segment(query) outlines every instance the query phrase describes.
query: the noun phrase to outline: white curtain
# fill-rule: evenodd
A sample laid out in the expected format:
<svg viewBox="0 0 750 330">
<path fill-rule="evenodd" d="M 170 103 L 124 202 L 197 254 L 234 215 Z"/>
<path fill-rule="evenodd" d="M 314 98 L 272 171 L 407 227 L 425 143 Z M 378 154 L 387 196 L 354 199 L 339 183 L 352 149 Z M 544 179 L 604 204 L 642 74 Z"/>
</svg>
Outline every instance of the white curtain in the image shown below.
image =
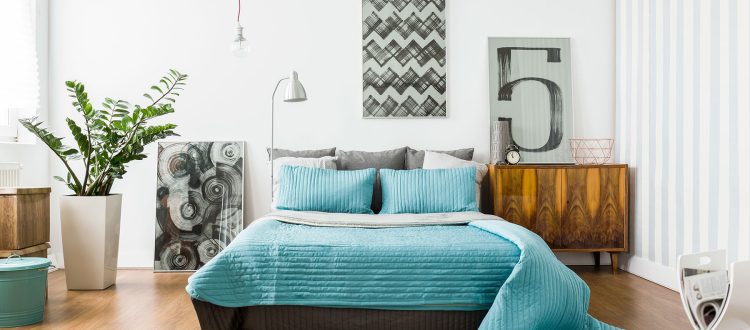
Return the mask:
<svg viewBox="0 0 750 330">
<path fill-rule="evenodd" d="M 36 47 L 35 10 L 35 0 L 0 0 L 0 126 L 8 125 L 8 114 L 10 109 L 17 110 L 21 116 L 35 115 L 39 106 L 39 82 L 38 61 Z"/>
</svg>

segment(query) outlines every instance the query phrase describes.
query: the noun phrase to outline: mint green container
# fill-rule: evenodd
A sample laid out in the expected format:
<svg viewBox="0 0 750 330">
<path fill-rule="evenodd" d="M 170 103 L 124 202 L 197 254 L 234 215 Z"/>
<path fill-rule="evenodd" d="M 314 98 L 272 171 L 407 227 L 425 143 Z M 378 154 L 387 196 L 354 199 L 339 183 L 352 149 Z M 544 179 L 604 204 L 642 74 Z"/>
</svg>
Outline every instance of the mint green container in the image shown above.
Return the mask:
<svg viewBox="0 0 750 330">
<path fill-rule="evenodd" d="M 0 259 L 0 327 L 15 327 L 33 324 L 43 321 L 48 269 L 50 264 L 49 259 L 30 257 L 28 258 L 12 258 Z"/>
</svg>

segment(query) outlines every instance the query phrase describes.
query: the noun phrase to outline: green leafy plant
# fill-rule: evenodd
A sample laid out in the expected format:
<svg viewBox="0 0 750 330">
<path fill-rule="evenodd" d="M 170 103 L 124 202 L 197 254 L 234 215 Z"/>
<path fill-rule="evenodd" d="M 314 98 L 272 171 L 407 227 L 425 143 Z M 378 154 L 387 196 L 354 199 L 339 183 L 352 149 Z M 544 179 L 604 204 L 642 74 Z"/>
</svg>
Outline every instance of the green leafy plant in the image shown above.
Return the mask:
<svg viewBox="0 0 750 330">
<path fill-rule="evenodd" d="M 83 117 L 81 123 L 66 117 L 66 122 L 78 147 L 64 145 L 62 137 L 58 137 L 34 117 L 18 120 L 22 125 L 47 145 L 67 169 L 66 177 L 55 176 L 55 179 L 65 183 L 77 196 L 104 196 L 109 194 L 115 179 L 121 179 L 126 172 L 126 166 L 129 162 L 146 158 L 144 151 L 145 146 L 158 140 L 171 136 L 179 136 L 174 130 L 177 126 L 173 124 L 147 125 L 149 120 L 174 112 L 175 97 L 179 96 L 188 76 L 175 70 L 171 70 L 143 96 L 151 103 L 146 106 L 135 105 L 131 107 L 127 101 L 105 98 L 101 109 L 95 109 L 90 100 L 83 84 L 75 81 L 69 81 L 65 83 L 74 107 Z M 79 175 L 71 166 L 72 161 L 82 162 L 83 176 Z"/>
</svg>

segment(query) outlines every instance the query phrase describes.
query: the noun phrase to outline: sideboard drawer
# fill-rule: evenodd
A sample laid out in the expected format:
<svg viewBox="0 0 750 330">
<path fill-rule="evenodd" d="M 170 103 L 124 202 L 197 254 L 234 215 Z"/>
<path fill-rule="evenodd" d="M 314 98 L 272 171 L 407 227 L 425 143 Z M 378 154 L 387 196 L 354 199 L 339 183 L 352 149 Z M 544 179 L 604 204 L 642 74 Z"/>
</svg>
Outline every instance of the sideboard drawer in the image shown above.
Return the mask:
<svg viewBox="0 0 750 330">
<path fill-rule="evenodd" d="M 561 171 L 557 169 L 509 168 L 496 168 L 490 176 L 493 187 L 493 203 L 494 213 L 509 221 L 527 228 L 533 231 L 543 238 L 553 249 L 562 247 L 561 223 L 563 208 L 560 198 Z"/>
<path fill-rule="evenodd" d="M 564 170 L 562 175 L 563 199 L 565 203 L 565 209 L 561 218 L 564 235 L 562 239 L 561 249 L 600 249 L 627 251 L 627 186 L 626 181 L 628 169 L 609 167 L 601 168 L 591 167 L 586 168 Z"/>
</svg>

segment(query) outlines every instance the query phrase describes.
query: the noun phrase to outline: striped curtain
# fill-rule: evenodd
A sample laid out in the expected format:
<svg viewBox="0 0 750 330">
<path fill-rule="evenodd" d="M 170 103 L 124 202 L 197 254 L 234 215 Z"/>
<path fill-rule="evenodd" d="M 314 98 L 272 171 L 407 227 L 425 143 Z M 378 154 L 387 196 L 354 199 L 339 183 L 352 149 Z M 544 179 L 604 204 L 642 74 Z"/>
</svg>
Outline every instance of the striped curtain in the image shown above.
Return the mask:
<svg viewBox="0 0 750 330">
<path fill-rule="evenodd" d="M 750 0 L 617 0 L 617 155 L 619 161 L 632 165 L 631 180 L 631 254 L 665 266 L 675 267 L 678 254 L 726 248 L 730 262 L 750 258 Z"/>
</svg>

